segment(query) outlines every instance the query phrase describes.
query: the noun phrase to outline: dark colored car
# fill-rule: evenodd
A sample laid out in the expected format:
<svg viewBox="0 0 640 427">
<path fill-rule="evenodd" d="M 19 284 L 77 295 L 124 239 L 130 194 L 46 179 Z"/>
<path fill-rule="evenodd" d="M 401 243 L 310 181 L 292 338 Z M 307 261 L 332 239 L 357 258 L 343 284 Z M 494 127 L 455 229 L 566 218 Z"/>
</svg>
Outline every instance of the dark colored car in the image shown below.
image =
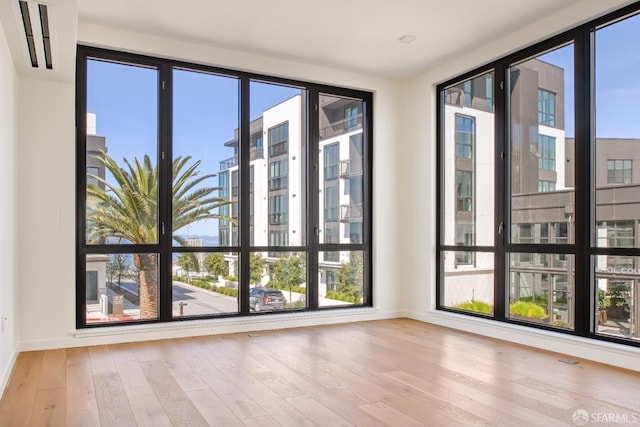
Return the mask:
<svg viewBox="0 0 640 427">
<path fill-rule="evenodd" d="M 277 310 L 286 308 L 286 300 L 281 291 L 274 288 L 255 287 L 250 290 L 249 298 L 250 296 L 250 311 L 264 311 Z"/>
</svg>

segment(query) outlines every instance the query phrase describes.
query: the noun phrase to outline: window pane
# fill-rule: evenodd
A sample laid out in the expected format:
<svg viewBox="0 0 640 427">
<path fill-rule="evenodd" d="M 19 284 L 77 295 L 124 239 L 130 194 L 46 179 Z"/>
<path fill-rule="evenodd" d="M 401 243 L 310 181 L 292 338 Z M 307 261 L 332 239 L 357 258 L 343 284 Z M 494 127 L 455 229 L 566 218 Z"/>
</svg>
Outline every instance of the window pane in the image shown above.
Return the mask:
<svg viewBox="0 0 640 427">
<path fill-rule="evenodd" d="M 237 313 L 239 297 L 238 276 L 238 253 L 231 253 L 211 252 L 209 253 L 174 253 L 172 290 L 173 312 L 173 317 L 192 316 L 201 316 L 226 313 Z"/>
<path fill-rule="evenodd" d="M 86 320 L 87 324 L 97 323 L 124 322 L 142 319 L 156 319 L 158 315 L 159 287 L 158 264 L 159 254 L 91 254 L 86 256 Z"/>
<path fill-rule="evenodd" d="M 87 65 L 87 145 L 86 150 L 87 172 L 86 243 L 91 244 L 152 244 L 158 242 L 158 180 L 157 176 L 158 128 L 158 73 L 156 69 L 89 59 Z"/>
<path fill-rule="evenodd" d="M 443 255 L 444 259 L 444 279 L 441 290 L 442 306 L 481 314 L 492 315 L 494 308 L 494 253 L 477 252 L 445 251 Z"/>
<path fill-rule="evenodd" d="M 526 236 L 521 229 L 532 223 L 547 225 L 565 223 L 571 232 L 575 214 L 574 193 L 574 156 L 573 55 L 573 45 L 568 45 L 529 60 L 511 66 L 509 71 L 510 85 L 510 166 L 511 242 L 516 243 L 527 243 L 522 239 Z M 545 243 L 574 243 L 574 233 L 570 232 L 560 240 L 551 239 Z"/>
<path fill-rule="evenodd" d="M 595 264 L 596 300 L 595 327 L 596 333 L 611 336 L 640 340 L 640 257 L 615 256 L 611 255 L 600 255 L 595 257 Z"/>
<path fill-rule="evenodd" d="M 305 126 L 303 111 L 304 106 L 303 93 L 300 89 L 272 84 L 251 82 L 250 88 L 251 98 L 251 121 L 250 126 L 252 150 L 260 150 L 264 155 L 259 158 L 252 157 L 250 163 L 253 168 L 252 190 L 250 196 L 252 223 L 250 229 L 252 246 L 298 246 L 306 244 L 305 231 L 306 224 L 305 199 L 306 172 L 304 159 L 307 154 L 307 146 L 303 130 Z"/>
<path fill-rule="evenodd" d="M 307 277 L 306 254 L 302 252 L 279 252 L 265 253 L 255 252 L 250 254 L 250 284 L 249 303 L 251 312 L 257 312 L 302 309 L 307 308 Z"/>
<path fill-rule="evenodd" d="M 493 71 L 449 88 L 445 91 L 443 147 L 444 155 L 444 186 L 442 190 L 444 207 L 444 245 L 492 245 L 494 240 L 494 145 L 494 130 L 493 95 L 489 89 L 493 87 Z"/>
<path fill-rule="evenodd" d="M 363 300 L 364 278 L 364 252 L 360 251 L 341 251 L 339 252 L 320 252 L 319 255 L 319 306 L 340 306 L 347 305 L 362 304 Z"/>
<path fill-rule="evenodd" d="M 526 322 L 538 323 L 568 329 L 573 329 L 574 315 L 573 298 L 574 286 L 572 273 L 575 267 L 574 255 L 564 254 L 512 253 L 509 257 L 509 279 L 510 283 L 509 314 L 510 318 Z"/>
<path fill-rule="evenodd" d="M 320 153 L 319 158 L 321 166 L 318 171 L 320 186 L 319 202 L 320 232 L 320 243 L 360 243 L 364 241 L 362 233 L 364 216 L 364 167 L 366 163 L 366 155 L 363 140 L 363 101 L 331 95 L 321 94 L 319 98 L 319 111 Z"/>
<path fill-rule="evenodd" d="M 640 27 L 640 16 L 636 15 L 595 31 L 595 99 L 596 129 L 595 152 L 595 222 L 598 247 L 612 247 L 611 233 L 626 233 L 624 241 L 618 241 L 616 246 L 636 248 L 640 247 L 637 237 L 640 217 L 640 175 L 638 171 L 640 164 L 640 111 L 637 89 L 640 85 L 640 74 L 631 71 L 637 69 L 637 59 L 640 55 L 640 47 L 636 41 L 635 35 Z M 627 231 L 613 230 L 611 224 L 620 224 L 625 222 Z"/>
<path fill-rule="evenodd" d="M 239 200 L 238 164 L 239 160 L 238 129 L 238 79 L 180 69 L 173 69 L 173 122 L 174 188 L 173 213 L 174 243 L 179 246 L 226 246 L 237 245 L 238 219 L 230 210 L 231 205 Z M 252 149 L 252 157 L 264 157 L 261 150 Z M 184 192 L 192 183 L 198 184 Z M 183 165 L 179 170 L 176 165 Z"/>
</svg>

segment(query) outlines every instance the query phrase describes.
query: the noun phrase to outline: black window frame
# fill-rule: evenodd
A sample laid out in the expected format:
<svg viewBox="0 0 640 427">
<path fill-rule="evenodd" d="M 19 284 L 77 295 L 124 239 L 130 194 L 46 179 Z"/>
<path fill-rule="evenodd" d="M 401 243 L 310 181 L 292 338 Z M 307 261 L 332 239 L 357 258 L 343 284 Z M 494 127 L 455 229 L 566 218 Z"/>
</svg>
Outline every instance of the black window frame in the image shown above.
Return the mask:
<svg viewBox="0 0 640 427">
<path fill-rule="evenodd" d="M 442 82 L 436 86 L 436 202 L 436 310 L 490 319 L 497 322 L 517 325 L 635 347 L 640 347 L 640 341 L 597 333 L 597 288 L 595 266 L 598 255 L 640 257 L 640 247 L 623 248 L 597 247 L 595 207 L 596 144 L 595 121 L 595 32 L 599 29 L 640 13 L 640 1 L 582 24 L 541 42 L 529 46 Z M 510 225 L 509 154 L 509 67 L 569 44 L 573 45 L 574 72 L 575 154 L 575 208 L 572 227 L 575 235 L 573 244 L 561 238 L 559 243 L 512 243 Z M 494 71 L 494 94 L 495 198 L 493 229 L 494 245 L 474 245 L 446 244 L 445 239 L 445 197 L 450 190 L 444 176 L 451 166 L 445 159 L 446 132 L 452 132 L 445 124 L 445 110 L 448 94 L 467 81 Z M 548 325 L 524 322 L 509 317 L 509 257 L 518 254 L 533 256 L 550 253 L 554 259 L 564 260 L 569 254 L 574 261 L 572 272 L 575 282 L 587 285 L 574 287 L 574 329 L 564 329 Z M 452 252 L 492 253 L 494 261 L 494 309 L 491 315 L 457 309 L 444 305 L 445 285 L 445 256 Z M 553 124 L 539 123 L 544 126 L 556 127 L 557 116 Z M 553 113 L 558 114 L 557 105 Z"/>
<path fill-rule="evenodd" d="M 222 68 L 165 58 L 82 45 L 78 45 L 76 53 L 76 320 L 76 329 L 112 327 L 205 319 L 267 315 L 271 313 L 254 313 L 249 310 L 250 254 L 257 252 L 298 252 L 306 254 L 307 274 L 307 303 L 304 309 L 286 312 L 290 314 L 310 311 L 343 310 L 374 306 L 372 269 L 373 235 L 373 127 L 374 109 L 372 92 Z M 317 171 L 320 134 L 319 119 L 315 116 L 320 95 L 327 94 L 361 101 L 363 107 L 359 117 L 366 154 L 366 162 L 363 174 L 364 183 L 363 238 L 360 243 L 320 243 L 318 232 L 320 199 L 306 197 L 305 244 L 298 246 L 254 246 L 250 240 L 250 202 L 253 197 L 248 184 L 250 180 L 250 87 L 252 82 L 269 83 L 299 88 L 305 99 L 303 114 L 303 135 L 309 148 L 301 160 L 309 170 Z M 159 75 L 157 88 L 159 101 L 158 116 L 159 125 L 158 160 L 160 174 L 159 227 L 165 226 L 159 244 L 121 246 L 101 244 L 88 245 L 85 241 L 86 215 L 87 151 L 87 64 L 89 60 L 98 60 L 157 68 Z M 237 78 L 239 83 L 239 148 L 236 161 L 239 168 L 239 238 L 237 244 L 212 247 L 178 247 L 173 245 L 171 228 L 172 96 L 173 85 L 172 76 L 173 69 L 185 69 Z M 123 253 L 158 253 L 161 259 L 171 259 L 172 253 L 183 252 L 235 252 L 240 254 L 238 312 L 187 317 L 172 317 L 171 262 L 159 263 L 159 297 L 158 318 L 121 322 L 88 323 L 86 317 L 86 257 L 90 254 Z M 350 305 L 320 307 L 318 298 L 319 272 L 319 253 L 327 251 L 361 251 L 364 255 L 363 302 Z M 309 173 L 303 184 L 306 194 L 319 194 L 320 181 L 316 173 Z M 232 187 L 227 187 L 227 198 L 232 198 Z M 228 238 L 233 238 L 232 234 L 228 228 Z"/>
</svg>

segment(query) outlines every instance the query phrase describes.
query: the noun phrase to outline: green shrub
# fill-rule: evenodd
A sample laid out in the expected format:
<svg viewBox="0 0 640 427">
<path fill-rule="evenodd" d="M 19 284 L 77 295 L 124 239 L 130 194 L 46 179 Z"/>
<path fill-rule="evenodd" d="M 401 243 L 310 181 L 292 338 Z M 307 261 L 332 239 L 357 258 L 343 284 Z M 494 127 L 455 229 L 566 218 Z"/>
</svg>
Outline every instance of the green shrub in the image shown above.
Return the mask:
<svg viewBox="0 0 640 427">
<path fill-rule="evenodd" d="M 328 299 L 340 300 L 341 301 L 353 303 L 360 303 L 361 301 L 360 299 L 353 296 L 347 295 L 334 291 L 331 291 L 327 292 L 326 297 Z"/>
<path fill-rule="evenodd" d="M 238 282 L 238 278 L 234 276 L 225 276 L 224 279 L 230 281 Z"/>
<path fill-rule="evenodd" d="M 547 318 L 547 313 L 545 309 L 539 305 L 530 302 L 522 301 L 517 301 L 510 304 L 510 314 L 522 317 L 541 319 Z"/>
<path fill-rule="evenodd" d="M 306 304 L 304 300 L 298 300 L 296 301 L 291 303 L 287 303 L 286 307 L 290 309 L 301 309 L 306 308 Z"/>
<path fill-rule="evenodd" d="M 468 311 L 485 314 L 493 314 L 493 306 L 485 302 L 476 300 L 470 300 L 472 301 L 467 301 L 454 305 L 453 308 Z"/>
<path fill-rule="evenodd" d="M 221 286 L 214 286 L 210 289 L 214 292 L 215 292 L 228 296 L 237 297 L 238 293 L 238 289 Z"/>
<path fill-rule="evenodd" d="M 195 279 L 190 283 L 193 287 L 194 286 L 205 289 L 211 289 L 211 287 L 210 283 L 204 280 L 199 279 Z"/>
</svg>

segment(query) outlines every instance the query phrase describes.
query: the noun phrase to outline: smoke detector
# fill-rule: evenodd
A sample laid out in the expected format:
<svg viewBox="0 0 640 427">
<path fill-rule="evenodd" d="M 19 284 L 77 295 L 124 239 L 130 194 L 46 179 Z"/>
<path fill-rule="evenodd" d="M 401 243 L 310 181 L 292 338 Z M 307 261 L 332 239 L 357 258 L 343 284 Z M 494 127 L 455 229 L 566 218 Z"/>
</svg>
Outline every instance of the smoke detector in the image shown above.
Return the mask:
<svg viewBox="0 0 640 427">
<path fill-rule="evenodd" d="M 13 0 L 14 6 L 14 13 L 19 32 L 22 48 L 27 66 L 34 68 L 52 70 L 54 66 L 54 56 L 55 46 L 53 34 L 53 10 L 52 6 L 42 2 L 30 0 Z"/>
</svg>

